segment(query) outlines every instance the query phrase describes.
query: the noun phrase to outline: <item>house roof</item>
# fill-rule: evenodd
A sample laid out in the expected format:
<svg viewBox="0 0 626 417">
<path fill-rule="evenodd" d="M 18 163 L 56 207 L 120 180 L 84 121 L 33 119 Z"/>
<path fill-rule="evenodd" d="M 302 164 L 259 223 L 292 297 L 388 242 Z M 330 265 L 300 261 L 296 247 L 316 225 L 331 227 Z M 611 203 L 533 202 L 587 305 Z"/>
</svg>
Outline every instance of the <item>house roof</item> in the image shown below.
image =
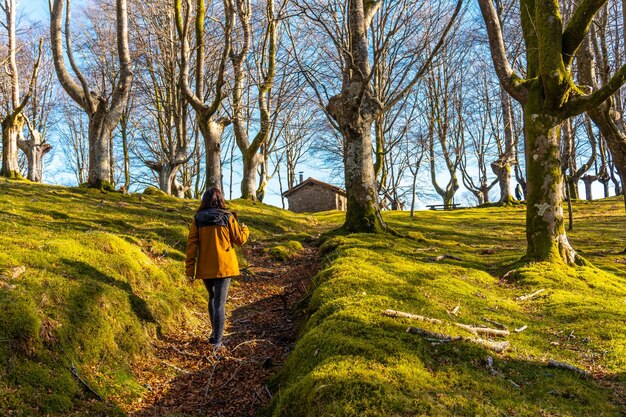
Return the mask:
<svg viewBox="0 0 626 417">
<path fill-rule="evenodd" d="M 282 194 L 284 197 L 288 197 L 299 190 L 303 189 L 307 185 L 311 184 L 312 185 L 318 185 L 326 188 L 345 197 L 347 193 L 342 189 L 333 185 L 317 180 L 313 178 L 309 177 L 309 178 L 303 181 L 291 189 L 287 191 Z"/>
</svg>

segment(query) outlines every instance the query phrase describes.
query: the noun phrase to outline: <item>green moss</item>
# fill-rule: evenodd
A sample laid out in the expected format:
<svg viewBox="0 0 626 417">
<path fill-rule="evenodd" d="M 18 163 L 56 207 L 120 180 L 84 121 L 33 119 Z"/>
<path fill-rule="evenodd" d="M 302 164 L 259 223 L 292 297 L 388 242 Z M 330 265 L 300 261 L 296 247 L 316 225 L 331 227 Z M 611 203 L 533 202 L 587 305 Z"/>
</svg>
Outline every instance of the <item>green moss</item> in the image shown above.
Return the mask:
<svg viewBox="0 0 626 417">
<path fill-rule="evenodd" d="M 22 181 L 26 179 L 21 175 L 22 174 L 18 171 L 9 171 L 8 173 L 4 173 L 3 176 L 4 177 L 10 180 L 13 180 Z"/>
<path fill-rule="evenodd" d="M 148 186 L 143 192 L 144 195 L 157 196 L 166 196 L 167 194 L 158 188 L 153 186 Z"/>
<path fill-rule="evenodd" d="M 318 415 L 351 416 L 407 415 L 472 416 L 512 415 L 535 416 L 550 410 L 550 415 L 620 415 L 620 391 L 609 389 L 596 379 L 582 379 L 571 371 L 546 368 L 547 358 L 567 362 L 589 371 L 603 367 L 602 376 L 619 380 L 626 371 L 624 362 L 626 310 L 626 270 L 597 251 L 597 242 L 605 239 L 607 247 L 622 247 L 626 236 L 621 201 L 613 200 L 589 206 L 575 206 L 575 215 L 581 219 L 570 237 L 572 244 L 601 269 L 590 267 L 572 268 L 549 263 L 525 264 L 512 280 L 499 279 L 525 252 L 524 207 L 495 207 L 446 212 L 418 212 L 413 220 L 405 213 L 386 213 L 385 220 L 392 228 L 407 231 L 407 239 L 367 233 L 328 237 L 320 248 L 326 262 L 314 281 L 304 333 L 278 376 L 271 382 L 276 395 L 266 413 L 273 416 Z M 449 322 L 493 326 L 482 318 L 502 323 L 510 329 L 511 349 L 500 355 L 472 343 L 436 344 L 405 332 L 408 325 L 454 336 L 469 336 Z M 384 317 L 381 311 L 394 309 L 444 320 L 443 325 Z M 492 376 L 485 364 L 485 357 L 491 356 L 499 376 Z M 523 302 L 516 298 L 543 289 L 542 294 Z M 440 254 L 453 255 L 456 259 L 433 260 Z M 522 333 L 511 331 L 525 325 L 529 326 Z M 456 316 L 450 313 L 459 305 Z"/>
<path fill-rule="evenodd" d="M 194 312 L 206 310 L 205 289 L 185 285 L 182 270 L 188 226 L 199 203 L 164 196 L 124 195 L 120 193 L 102 193 L 99 189 L 55 187 L 24 182 L 0 181 L 0 247 L 7 249 L 0 252 L 0 280 L 0 415 L 45 415 L 57 416 L 124 415 L 123 408 L 145 393 L 145 388 L 139 381 L 132 367 L 136 359 L 150 360 L 154 338 L 185 328 L 203 325 Z M 284 241 L 285 248 L 293 252 L 299 245 L 288 241 L 306 237 L 317 219 L 283 211 L 263 204 L 235 201 L 228 204 L 251 229 L 251 240 L 269 239 Z M 68 369 L 73 362 L 81 377 L 106 400 L 102 403 L 95 401 L 72 376 Z M 25 265 L 26 273 L 12 279 L 9 268 Z"/>
<path fill-rule="evenodd" d="M 0 289 L 0 340 L 2 340 L 2 346 L 0 350 L 5 355 L 0 355 L 0 362 L 8 359 L 7 355 L 10 350 L 17 349 L 23 353 L 28 355 L 35 351 L 40 345 L 40 341 L 39 334 L 41 325 L 41 321 L 37 312 L 37 308 L 33 300 L 13 290 L 8 290 Z"/>
</svg>

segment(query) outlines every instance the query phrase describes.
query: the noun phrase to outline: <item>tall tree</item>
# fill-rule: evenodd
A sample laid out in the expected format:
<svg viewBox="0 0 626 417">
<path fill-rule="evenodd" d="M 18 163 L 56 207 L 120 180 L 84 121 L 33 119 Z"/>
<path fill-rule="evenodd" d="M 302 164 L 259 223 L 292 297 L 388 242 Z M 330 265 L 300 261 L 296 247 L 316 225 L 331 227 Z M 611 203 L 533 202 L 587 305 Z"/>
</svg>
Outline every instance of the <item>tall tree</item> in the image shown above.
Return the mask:
<svg viewBox="0 0 626 417">
<path fill-rule="evenodd" d="M 127 0 L 116 0 L 116 41 L 119 64 L 119 76 L 114 86 L 110 97 L 104 92 L 98 93 L 91 89 L 74 56 L 71 40 L 71 0 L 53 0 L 50 5 L 50 29 L 52 50 L 55 68 L 60 84 L 67 93 L 85 112 L 89 119 L 89 172 L 87 182 L 89 187 L 100 188 L 112 188 L 109 143 L 111 139 L 113 130 L 120 121 L 128 100 L 133 76 L 129 47 Z M 72 77 L 65 64 L 64 48 L 71 67 L 78 80 L 78 84 Z M 65 49 L 63 45 L 62 32 L 63 12 L 65 8 Z"/>
<path fill-rule="evenodd" d="M 196 47 L 195 72 L 195 92 L 189 87 L 189 7 L 184 15 L 182 9 L 182 0 L 176 0 L 175 3 L 177 31 L 182 45 L 181 52 L 181 82 L 184 95 L 195 111 L 197 116 L 197 124 L 205 142 L 206 189 L 214 187 L 222 189 L 221 152 L 222 134 L 231 121 L 229 117 L 218 117 L 220 108 L 227 95 L 224 93 L 226 66 L 231 49 L 231 39 L 235 13 L 233 0 L 224 0 L 224 22 L 223 26 L 224 36 L 224 43 L 220 53 L 219 66 L 213 80 L 213 86 L 204 86 L 207 81 L 205 70 L 205 41 L 205 24 L 206 6 L 204 0 L 196 0 L 195 35 Z M 204 96 L 209 92 L 212 96 L 211 100 L 207 103 Z"/>
<path fill-rule="evenodd" d="M 585 263 L 568 242 L 563 221 L 563 177 L 561 168 L 560 141 L 561 124 L 568 118 L 599 106 L 621 87 L 626 79 L 626 66 L 621 68 L 606 85 L 594 92 L 580 87 L 573 81 L 572 68 L 573 60 L 588 31 L 594 15 L 607 0 L 583 0 L 574 11 L 568 23 L 564 25 L 561 16 L 559 2 L 554 0 L 521 0 L 520 9 L 527 65 L 525 79 L 514 72 L 507 58 L 500 25 L 496 10 L 491 0 L 478 0 L 487 29 L 492 58 L 499 79 L 506 91 L 523 105 L 527 184 L 527 213 L 526 220 L 527 248 L 526 259 L 574 264 Z"/>
<path fill-rule="evenodd" d="M 336 127 L 341 133 L 345 142 L 344 165 L 345 181 L 348 204 L 344 229 L 350 232 L 377 232 L 387 228 L 380 214 L 373 160 L 371 130 L 375 119 L 393 107 L 409 93 L 425 73 L 433 59 L 443 45 L 445 38 L 461 8 L 461 1 L 458 2 L 450 20 L 442 32 L 439 39 L 418 70 L 407 67 L 405 75 L 409 80 L 393 97 L 389 97 L 384 104 L 373 93 L 371 85 L 372 70 L 369 55 L 370 50 L 367 32 L 382 2 L 378 1 L 349 0 L 347 11 L 347 46 L 342 52 L 344 58 L 343 79 L 340 93 L 329 100 L 327 110 L 336 123 Z M 410 69 L 415 71 L 409 75 Z"/>
<path fill-rule="evenodd" d="M 176 12 L 169 0 L 161 0 L 145 4 L 138 5 L 136 10 L 141 19 L 138 19 L 134 39 L 138 52 L 137 66 L 138 70 L 134 89 L 139 97 L 136 101 L 134 123 L 140 132 L 141 143 L 146 147 L 139 153 L 139 157 L 155 176 L 161 190 L 167 194 L 182 197 L 185 186 L 177 181 L 182 168 L 192 158 L 189 114 L 191 110 L 184 94 L 181 79 L 182 75 L 180 53 L 176 23 Z"/>
<path fill-rule="evenodd" d="M 593 122 L 597 125 L 611 152 L 612 159 L 618 172 L 622 179 L 622 184 L 626 176 L 626 127 L 623 120 L 623 112 L 619 110 L 618 101 L 613 96 L 607 100 L 585 109 Z M 593 47 L 593 44 L 597 37 L 605 36 L 602 30 L 599 35 L 593 31 L 585 39 L 577 57 L 579 79 L 581 83 L 590 87 L 598 94 L 603 90 L 610 89 L 614 91 L 618 90 L 619 86 L 611 86 L 611 83 L 618 84 L 617 76 L 623 71 L 619 71 L 613 79 L 609 79 L 607 57 L 602 55 L 602 48 Z M 622 7 L 626 7 L 625 2 Z M 601 71 L 596 71 L 597 67 Z"/>
<path fill-rule="evenodd" d="M 260 118 L 258 131 L 251 141 L 249 136 L 248 125 L 244 117 L 244 91 L 246 75 L 246 60 L 250 52 L 253 39 L 253 30 L 251 22 L 251 9 L 250 0 L 235 0 L 240 33 L 239 50 L 231 49 L 230 56 L 233 67 L 234 79 L 231 97 L 232 117 L 236 143 L 242 154 L 243 162 L 243 167 L 241 187 L 242 198 L 256 200 L 257 196 L 256 176 L 258 167 L 263 161 L 263 154 L 258 152 L 269 138 L 271 129 L 271 116 L 272 90 L 277 68 L 278 36 L 278 28 L 289 0 L 282 0 L 278 6 L 277 12 L 274 0 L 266 0 L 263 34 L 259 37 L 263 40 L 260 52 L 261 56 L 259 69 L 260 75 L 257 81 L 257 98 L 258 111 Z"/>
<path fill-rule="evenodd" d="M 3 155 L 0 175 L 11 178 L 21 178 L 18 162 L 18 139 L 22 139 L 24 126 L 26 121 L 23 111 L 31 98 L 34 90 L 42 57 L 43 39 L 39 41 L 38 57 L 34 65 L 28 90 L 25 95 L 21 97 L 19 74 L 16 56 L 17 52 L 16 27 L 16 0 L 3 0 L 0 6 L 6 17 L 5 27 L 7 31 L 7 57 L 8 65 L 7 74 L 10 80 L 10 99 L 6 114 L 2 120 L 2 145 Z"/>
</svg>

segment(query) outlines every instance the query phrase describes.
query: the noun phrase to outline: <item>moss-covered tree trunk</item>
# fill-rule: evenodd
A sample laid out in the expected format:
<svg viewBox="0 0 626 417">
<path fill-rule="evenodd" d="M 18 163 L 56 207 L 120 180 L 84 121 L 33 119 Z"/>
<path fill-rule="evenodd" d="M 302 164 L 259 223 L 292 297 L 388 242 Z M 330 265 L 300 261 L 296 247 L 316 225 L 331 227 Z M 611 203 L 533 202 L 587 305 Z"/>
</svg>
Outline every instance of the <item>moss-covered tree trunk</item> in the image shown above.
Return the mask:
<svg viewBox="0 0 626 417">
<path fill-rule="evenodd" d="M 492 0 L 478 0 L 487 29 L 492 58 L 500 82 L 509 94 L 523 105 L 527 179 L 527 231 L 528 247 L 526 257 L 530 260 L 563 262 L 571 264 L 584 262 L 576 253 L 568 242 L 563 223 L 563 182 L 562 164 L 560 152 L 560 128 L 562 123 L 569 118 L 598 107 L 620 88 L 626 80 L 626 66 L 622 66 L 604 86 L 596 91 L 589 91 L 575 84 L 572 72 L 573 60 L 587 34 L 595 13 L 607 2 L 603 0 L 583 0 L 576 6 L 568 23 L 564 26 L 558 0 L 520 0 L 520 10 L 527 65 L 526 73 L 527 79 L 523 79 L 513 71 L 507 57 L 499 20 Z"/>
<path fill-rule="evenodd" d="M 537 113 L 541 106 L 537 99 L 534 103 L 531 97 L 525 108 L 524 127 L 526 142 L 527 190 L 527 238 L 528 242 L 527 257 L 532 260 L 547 260 L 564 261 L 569 264 L 577 262 L 577 254 L 569 244 L 565 230 L 563 216 L 563 178 L 561 169 L 560 146 L 560 134 L 561 124 L 557 117 Z"/>
<path fill-rule="evenodd" d="M 3 152 L 2 167 L 0 174 L 2 176 L 14 179 L 21 179 L 22 176 L 19 170 L 18 159 L 18 138 L 24 127 L 24 117 L 20 114 L 15 115 L 11 114 L 2 120 L 2 150 Z"/>
<path fill-rule="evenodd" d="M 111 170 L 109 150 L 109 144 L 113 127 L 107 121 L 107 107 L 103 100 L 99 100 L 95 113 L 89 115 L 88 141 L 89 147 L 89 166 L 87 183 L 89 187 L 104 189 L 112 189 L 113 185 L 110 180 L 111 176 Z"/>
<path fill-rule="evenodd" d="M 378 232 L 386 228 L 379 211 L 372 151 L 372 143 L 371 130 L 374 117 L 383 106 L 368 92 L 361 93 L 362 86 L 361 82 L 353 82 L 344 88 L 341 94 L 332 98 L 329 103 L 328 110 L 339 124 L 345 143 L 344 170 L 347 199 L 347 209 L 344 227 L 348 232 Z M 359 94 L 363 94 L 360 106 L 353 104 L 359 102 Z"/>
</svg>

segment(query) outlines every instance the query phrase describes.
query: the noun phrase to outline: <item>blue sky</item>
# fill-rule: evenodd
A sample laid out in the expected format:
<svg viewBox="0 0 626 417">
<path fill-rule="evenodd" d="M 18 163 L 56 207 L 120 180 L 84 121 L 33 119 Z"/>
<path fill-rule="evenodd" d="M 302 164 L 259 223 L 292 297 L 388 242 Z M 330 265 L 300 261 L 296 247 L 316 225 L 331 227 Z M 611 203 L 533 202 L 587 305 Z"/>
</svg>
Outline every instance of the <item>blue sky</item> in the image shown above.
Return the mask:
<svg viewBox="0 0 626 417">
<path fill-rule="evenodd" d="M 24 13 L 28 16 L 29 20 L 38 20 L 43 21 L 47 20 L 49 16 L 48 7 L 48 0 L 18 0 L 18 9 L 25 12 Z"/>
<path fill-rule="evenodd" d="M 46 23 L 49 18 L 48 0 L 17 0 L 19 13 L 31 21 L 41 21 Z M 297 171 L 304 170 L 304 178 L 310 177 L 340 185 L 340 179 L 330 177 L 330 172 L 326 172 L 318 167 L 304 164 Z M 268 185 L 267 190 L 266 203 L 279 206 L 281 205 L 281 201 L 279 193 L 278 181 L 275 177 Z M 73 178 L 70 175 L 67 179 L 66 177 L 51 178 L 47 175 L 46 181 L 61 183 L 65 183 Z M 602 194 L 600 183 L 594 183 L 593 189 L 594 193 L 594 197 L 599 198 Z M 235 184 L 233 184 L 233 197 L 239 196 L 239 190 L 238 175 L 236 175 Z M 60 159 L 60 152 L 54 156 L 49 166 L 63 163 Z M 75 7 L 90 0 L 73 0 L 72 3 Z M 420 188 L 425 189 L 431 188 L 430 184 L 422 183 Z M 462 192 L 466 190 L 462 187 L 457 194 L 457 200 L 461 197 Z M 584 196 L 584 186 L 579 184 L 581 195 Z M 432 198 L 433 202 L 440 203 L 439 198 Z M 422 169 L 428 169 L 425 165 Z M 417 205 L 423 207 L 423 203 Z M 410 204 L 409 200 L 406 204 Z"/>
</svg>

